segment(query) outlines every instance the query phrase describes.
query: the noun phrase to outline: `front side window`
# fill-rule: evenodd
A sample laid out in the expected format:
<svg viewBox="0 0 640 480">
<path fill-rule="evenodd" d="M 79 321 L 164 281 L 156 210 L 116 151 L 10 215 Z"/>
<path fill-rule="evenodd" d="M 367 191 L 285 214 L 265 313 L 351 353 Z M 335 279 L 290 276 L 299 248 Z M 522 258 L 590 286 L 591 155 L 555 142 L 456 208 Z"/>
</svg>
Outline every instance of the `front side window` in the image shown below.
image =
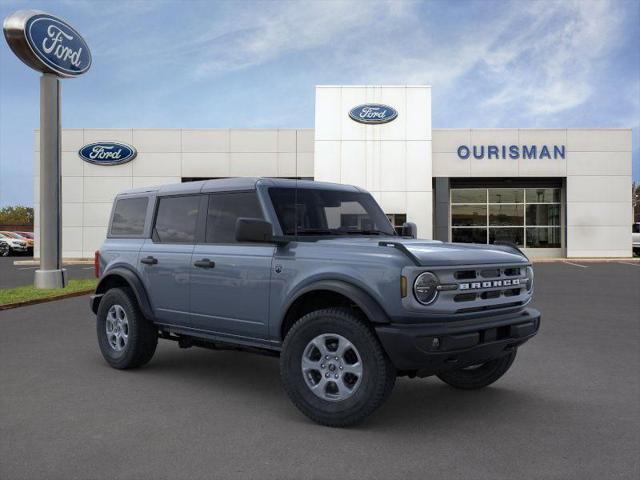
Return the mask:
<svg viewBox="0 0 640 480">
<path fill-rule="evenodd" d="M 148 202 L 148 197 L 138 197 L 136 198 L 129 198 L 117 200 L 115 207 L 110 231 L 111 235 L 122 236 L 138 236 L 143 233 Z"/>
<path fill-rule="evenodd" d="M 200 197 L 199 195 L 167 197 L 160 198 L 158 207 L 153 235 L 154 240 L 163 243 L 194 243 L 195 241 L 198 212 Z"/>
<path fill-rule="evenodd" d="M 257 218 L 264 219 L 263 214 L 255 191 L 250 192 L 240 192 L 213 194 L 209 197 L 206 227 L 206 243 L 236 243 L 235 235 L 236 223 L 238 218 Z"/>
<path fill-rule="evenodd" d="M 281 188 L 270 188 L 269 194 L 275 210 L 284 235 L 396 235 L 393 227 L 386 216 L 370 194 L 362 192 L 355 192 L 339 190 Z"/>
</svg>

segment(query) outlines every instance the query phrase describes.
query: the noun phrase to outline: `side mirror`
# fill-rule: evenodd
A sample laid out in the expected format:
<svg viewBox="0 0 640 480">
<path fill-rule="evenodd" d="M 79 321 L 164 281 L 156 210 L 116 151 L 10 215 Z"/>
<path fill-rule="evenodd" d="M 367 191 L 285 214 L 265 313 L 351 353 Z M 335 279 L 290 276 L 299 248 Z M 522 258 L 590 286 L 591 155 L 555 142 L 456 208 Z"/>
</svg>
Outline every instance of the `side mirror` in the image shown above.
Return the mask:
<svg viewBox="0 0 640 480">
<path fill-rule="evenodd" d="M 417 237 L 417 227 L 415 223 L 411 222 L 405 222 L 402 226 L 402 236 L 407 237 L 411 237 L 409 238 L 416 239 Z"/>
<path fill-rule="evenodd" d="M 239 217 L 236 222 L 235 237 L 237 242 L 250 242 L 269 243 L 273 241 L 273 235 L 272 224 L 266 220 L 255 218 L 247 218 Z"/>
</svg>

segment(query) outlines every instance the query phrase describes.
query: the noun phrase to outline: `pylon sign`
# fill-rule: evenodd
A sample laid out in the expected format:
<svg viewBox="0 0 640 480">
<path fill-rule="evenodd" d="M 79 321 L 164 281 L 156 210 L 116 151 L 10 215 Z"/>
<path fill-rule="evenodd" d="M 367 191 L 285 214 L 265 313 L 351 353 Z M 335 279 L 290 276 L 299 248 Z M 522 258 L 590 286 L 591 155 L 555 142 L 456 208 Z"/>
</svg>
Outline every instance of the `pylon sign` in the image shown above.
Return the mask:
<svg viewBox="0 0 640 480">
<path fill-rule="evenodd" d="M 7 43 L 16 56 L 28 66 L 42 73 L 40 84 L 40 237 L 38 245 L 40 253 L 40 267 L 35 273 L 34 285 L 39 288 L 63 288 L 66 284 L 66 274 L 62 267 L 61 246 L 61 171 L 60 167 L 61 147 L 60 101 L 61 91 L 60 78 L 71 78 L 79 76 L 87 72 L 91 66 L 92 60 L 90 49 L 82 37 L 71 25 L 59 18 L 41 11 L 31 10 L 16 11 L 4 20 L 3 29 Z"/>
</svg>

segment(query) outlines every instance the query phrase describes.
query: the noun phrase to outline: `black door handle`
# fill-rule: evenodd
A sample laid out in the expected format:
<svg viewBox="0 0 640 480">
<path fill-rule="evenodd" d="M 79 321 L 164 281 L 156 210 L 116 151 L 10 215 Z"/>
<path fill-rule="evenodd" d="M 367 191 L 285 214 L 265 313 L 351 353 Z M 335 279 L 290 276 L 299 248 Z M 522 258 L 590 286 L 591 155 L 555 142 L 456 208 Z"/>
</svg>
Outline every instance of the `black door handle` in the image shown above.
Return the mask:
<svg viewBox="0 0 640 480">
<path fill-rule="evenodd" d="M 206 258 L 194 262 L 194 266 L 200 268 L 214 268 L 216 263 Z"/>
<path fill-rule="evenodd" d="M 158 261 L 155 257 L 149 256 L 147 256 L 147 257 L 140 260 L 141 263 L 148 265 L 153 265 L 158 263 Z"/>
</svg>

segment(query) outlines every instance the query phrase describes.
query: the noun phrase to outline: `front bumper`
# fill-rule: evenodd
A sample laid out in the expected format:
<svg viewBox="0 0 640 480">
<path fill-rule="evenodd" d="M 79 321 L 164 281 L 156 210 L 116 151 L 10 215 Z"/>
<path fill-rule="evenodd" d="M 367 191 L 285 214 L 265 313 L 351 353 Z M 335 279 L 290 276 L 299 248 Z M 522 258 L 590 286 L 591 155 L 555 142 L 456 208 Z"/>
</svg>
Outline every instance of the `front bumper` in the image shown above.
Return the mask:
<svg viewBox="0 0 640 480">
<path fill-rule="evenodd" d="M 427 376 L 443 371 L 456 369 L 484 362 L 507 353 L 525 342 L 536 334 L 540 325 L 541 313 L 534 309 L 528 308 L 520 312 L 486 318 L 451 322 L 441 322 L 429 324 L 387 324 L 376 327 L 377 335 L 395 367 L 401 371 L 417 372 L 418 376 Z"/>
</svg>

